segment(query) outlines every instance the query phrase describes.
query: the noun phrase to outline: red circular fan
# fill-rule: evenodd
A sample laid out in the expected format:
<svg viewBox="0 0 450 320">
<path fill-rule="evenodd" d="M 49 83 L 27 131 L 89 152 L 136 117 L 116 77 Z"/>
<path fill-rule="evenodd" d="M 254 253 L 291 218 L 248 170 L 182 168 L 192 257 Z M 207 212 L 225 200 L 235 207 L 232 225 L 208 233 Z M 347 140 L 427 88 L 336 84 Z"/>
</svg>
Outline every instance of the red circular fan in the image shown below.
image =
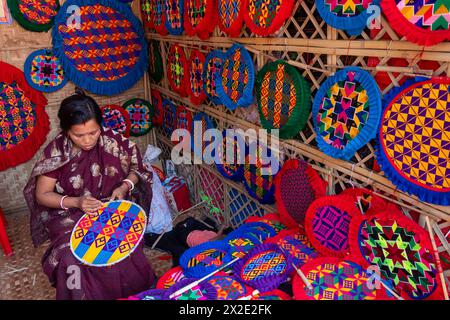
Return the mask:
<svg viewBox="0 0 450 320">
<path fill-rule="evenodd" d="M 188 109 L 183 106 L 178 106 L 177 111 L 176 129 L 184 129 L 190 131 L 192 126 L 192 113 Z"/>
<path fill-rule="evenodd" d="M 111 104 L 107 105 L 101 107 L 102 114 L 103 120 L 103 124 L 112 129 L 122 134 L 127 138 L 130 136 L 131 124 L 129 113 L 120 106 Z"/>
<path fill-rule="evenodd" d="M 158 279 L 156 286 L 157 289 L 167 289 L 174 285 L 177 282 L 185 278 L 185 276 L 183 270 L 180 266 L 178 266 L 173 268 L 168 271 Z"/>
<path fill-rule="evenodd" d="M 326 190 L 327 184 L 311 166 L 304 161 L 297 159 L 289 159 L 284 164 L 280 171 L 275 178 L 275 191 L 276 205 L 282 221 L 290 228 L 296 228 L 304 223 L 304 217 L 309 206 L 315 199 L 326 195 Z"/>
<path fill-rule="evenodd" d="M 215 27 L 217 22 L 216 18 L 216 8 L 214 0 L 184 0 L 184 28 L 187 35 L 191 36 L 198 35 L 200 39 L 204 40 L 208 38 L 213 31 Z"/>
<path fill-rule="evenodd" d="M 155 30 L 161 35 L 165 36 L 168 32 L 166 26 L 165 27 L 166 21 L 165 4 L 165 0 L 153 0 L 155 4 L 154 5 L 154 9 L 152 14 L 154 14 L 153 23 Z"/>
<path fill-rule="evenodd" d="M 187 96 L 187 94 L 185 86 L 187 81 L 186 79 L 188 72 L 186 57 L 185 53 L 183 49 L 180 45 L 172 44 L 169 51 L 167 67 L 167 75 L 169 82 L 170 86 L 174 92 L 176 92 L 183 97 Z"/>
<path fill-rule="evenodd" d="M 162 125 L 164 121 L 163 104 L 163 100 L 161 95 L 159 91 L 152 88 L 151 92 L 152 104 L 154 107 L 154 114 L 152 120 L 152 124 L 155 126 L 160 126 Z"/>
<path fill-rule="evenodd" d="M 385 289 L 380 284 L 376 285 L 369 274 L 365 270 L 353 257 L 347 257 L 344 259 L 333 257 L 318 257 L 306 263 L 301 269 L 312 286 L 312 289 L 308 289 L 297 273 L 293 278 L 292 285 L 295 300 L 384 300 L 388 299 Z"/>
<path fill-rule="evenodd" d="M 219 26 L 220 30 L 226 33 L 230 37 L 239 37 L 242 29 L 244 18 L 244 0 L 218 0 L 217 7 L 218 5 L 218 14 Z"/>
<path fill-rule="evenodd" d="M 422 227 L 412 220 L 405 216 L 397 209 L 390 208 L 386 210 L 372 215 L 362 215 L 352 218 L 349 235 L 351 252 L 363 267 L 373 266 L 378 268 L 382 279 L 389 283 L 395 283 L 395 288 L 404 299 L 442 299 L 442 285 L 438 275 L 438 266 L 434 255 L 435 253 L 428 234 Z"/>
<path fill-rule="evenodd" d="M 155 11 L 156 0 L 140 0 L 140 6 L 142 15 L 142 19 L 144 26 L 150 28 L 150 29 L 154 29 Z"/>
<path fill-rule="evenodd" d="M 332 256 L 343 257 L 349 254 L 349 226 L 353 217 L 362 215 L 355 205 L 352 197 L 343 195 L 337 196 L 327 196 L 316 199 L 310 206 L 307 211 L 305 219 L 305 230 L 308 237 L 315 249 L 320 253 L 327 256 Z"/>
<path fill-rule="evenodd" d="M 351 196 L 353 199 L 357 208 L 361 211 L 362 214 L 366 214 L 370 210 L 371 212 L 375 211 L 384 210 L 388 204 L 384 199 L 374 194 L 371 190 L 364 188 L 350 188 L 342 191 L 339 195 L 344 195 Z"/>
<path fill-rule="evenodd" d="M 276 213 L 269 213 L 261 217 L 256 216 L 252 216 L 246 219 L 244 223 L 258 222 L 262 222 L 267 224 L 271 226 L 277 233 L 284 231 L 286 227 L 283 223 L 280 216 Z"/>
<path fill-rule="evenodd" d="M 190 100 L 194 105 L 199 105 L 206 99 L 206 95 L 203 89 L 203 85 L 204 81 L 203 76 L 203 70 L 205 62 L 205 56 L 199 51 L 194 49 L 191 52 L 189 60 L 187 64 L 188 65 L 189 73 L 186 79 L 187 81 L 186 86 L 188 89 Z"/>
<path fill-rule="evenodd" d="M 292 14 L 294 7 L 294 0 L 244 0 L 244 17 L 246 24 L 253 33 L 263 36 L 267 36 L 277 32 L 284 23 Z"/>
</svg>

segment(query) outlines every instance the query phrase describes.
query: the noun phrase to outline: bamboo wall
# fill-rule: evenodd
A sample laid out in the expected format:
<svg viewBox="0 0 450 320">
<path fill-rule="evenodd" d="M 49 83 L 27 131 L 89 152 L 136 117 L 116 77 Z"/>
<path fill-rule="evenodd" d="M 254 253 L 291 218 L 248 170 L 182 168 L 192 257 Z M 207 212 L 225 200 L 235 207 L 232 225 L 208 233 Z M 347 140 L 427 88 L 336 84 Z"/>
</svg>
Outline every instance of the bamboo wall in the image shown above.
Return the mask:
<svg viewBox="0 0 450 320">
<path fill-rule="evenodd" d="M 22 211 L 26 208 L 25 200 L 22 195 L 22 191 L 27 181 L 34 164 L 41 154 L 43 148 L 51 139 L 57 135 L 59 123 L 57 116 L 57 112 L 61 101 L 74 92 L 74 84 L 69 81 L 65 87 L 58 91 L 50 94 L 44 93 L 48 100 L 48 104 L 46 110 L 50 120 L 50 131 L 44 144 L 31 160 L 25 163 L 10 169 L 0 172 L 0 206 L 4 209 L 6 214 Z M 31 32 L 22 28 L 17 22 L 13 21 L 12 25 L 0 25 L 0 60 L 15 66 L 22 70 L 24 62 L 30 53 L 38 49 L 47 48 L 51 48 L 51 30 L 46 33 Z M 132 98 L 146 98 L 144 82 L 147 80 L 143 79 L 130 89 L 120 94 L 113 96 L 104 96 L 92 95 L 100 105 L 111 104 L 117 104 L 121 105 L 128 100 Z M 145 152 L 148 136 L 131 139 L 137 142 L 142 153 Z M 136 15 L 141 15 L 137 0 L 133 5 L 133 10 Z"/>
</svg>

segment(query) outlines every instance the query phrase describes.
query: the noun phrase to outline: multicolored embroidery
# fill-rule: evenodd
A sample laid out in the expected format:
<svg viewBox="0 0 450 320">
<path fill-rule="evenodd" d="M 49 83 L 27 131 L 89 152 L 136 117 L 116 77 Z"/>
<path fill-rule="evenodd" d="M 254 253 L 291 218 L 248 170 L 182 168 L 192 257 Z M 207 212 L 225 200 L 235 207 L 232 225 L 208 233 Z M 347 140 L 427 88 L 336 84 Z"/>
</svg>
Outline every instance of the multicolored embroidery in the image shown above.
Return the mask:
<svg viewBox="0 0 450 320">
<path fill-rule="evenodd" d="M 190 101 L 196 105 L 199 105 L 205 100 L 206 96 L 203 89 L 203 82 L 204 84 L 203 75 L 203 70 L 205 62 L 205 57 L 200 51 L 196 50 L 192 50 L 190 56 L 188 63 L 189 72 L 188 79 L 189 87 L 188 85 Z"/>
<path fill-rule="evenodd" d="M 158 279 L 156 286 L 157 289 L 167 289 L 171 287 L 176 283 L 185 278 L 182 268 L 178 266 L 171 269 Z"/>
<path fill-rule="evenodd" d="M 135 250 L 142 238 L 145 230 L 147 219 L 145 211 L 137 205 L 129 201 L 123 200 L 117 200 L 109 202 L 101 208 L 96 216 L 86 214 L 81 218 L 73 230 L 70 241 L 70 248 L 75 257 L 84 264 L 100 267 L 116 264 L 126 258 Z"/>
<path fill-rule="evenodd" d="M 235 136 L 230 136 L 226 134 L 226 129 L 222 133 L 223 138 L 222 143 L 216 149 L 216 157 L 215 161 L 217 170 L 225 177 L 234 181 L 241 181 L 243 173 L 243 166 L 242 164 L 244 159 L 240 159 L 239 157 L 243 157 L 245 154 L 245 142 L 243 141 L 244 146 L 242 151 L 242 146 L 240 146 L 239 138 Z M 230 155 L 227 156 L 227 152 L 233 147 L 233 154 L 231 154 L 233 158 L 229 160 Z"/>
<path fill-rule="evenodd" d="M 211 284 L 216 289 L 217 293 L 217 300 L 236 300 L 240 297 L 244 296 L 247 292 L 246 286 L 242 284 L 238 281 L 228 276 L 215 276 L 206 281 Z"/>
<path fill-rule="evenodd" d="M 191 129 L 191 134 L 193 138 L 191 141 L 191 148 L 195 155 L 201 158 L 205 149 L 211 142 L 207 141 L 203 139 L 196 139 L 195 137 L 204 137 L 205 132 L 206 130 L 215 128 L 216 126 L 214 122 L 205 112 L 199 112 L 194 115 L 192 124 Z M 199 132 L 195 131 L 196 126 L 202 131 Z M 212 154 L 213 158 L 216 154 Z M 201 145 L 201 147 L 198 146 Z"/>
<path fill-rule="evenodd" d="M 127 111 L 120 106 L 116 105 L 107 105 L 101 107 L 102 114 L 103 120 L 103 125 L 122 134 L 126 137 L 130 137 L 131 124 L 129 115 Z"/>
<path fill-rule="evenodd" d="M 128 101 L 123 105 L 123 109 L 127 111 L 129 115 L 131 124 L 130 134 L 133 136 L 139 136 L 143 135 L 147 133 L 151 130 L 152 126 L 153 108 L 151 104 L 147 101 L 139 98 L 135 98 Z"/>
<path fill-rule="evenodd" d="M 401 35 L 405 37 L 410 41 L 420 45 L 431 46 L 443 41 L 450 40 L 450 3 L 445 0 L 417 0 L 413 1 L 403 0 L 385 0 L 380 3 L 384 13 L 394 30 Z"/>
<path fill-rule="evenodd" d="M 165 0 L 164 4 L 165 8 L 165 25 L 168 32 L 172 35 L 181 35 L 184 30 L 184 7 L 183 0 Z"/>
<path fill-rule="evenodd" d="M 243 23 L 244 9 L 243 11 L 244 1 L 242 0 L 218 0 L 217 6 L 218 10 L 219 26 L 222 31 L 226 33 L 230 37 L 239 37 L 242 27 Z"/>
<path fill-rule="evenodd" d="M 256 85 L 256 92 L 261 123 L 264 128 L 269 129 L 279 129 L 279 136 L 284 139 L 294 137 L 306 124 L 311 110 L 310 87 L 304 78 L 300 75 L 296 69 L 282 60 L 266 64 L 257 76 Z"/>
<path fill-rule="evenodd" d="M 60 60 L 69 79 L 79 86 L 97 94 L 108 95 L 117 94 L 130 88 L 142 77 L 147 68 L 147 44 L 144 38 L 144 31 L 141 23 L 131 11 L 128 5 L 113 1 L 105 0 L 98 1 L 94 0 L 68 0 L 63 4 L 60 14 L 56 17 L 53 35 L 53 47 L 55 54 Z M 72 4 L 79 7 L 80 20 L 71 18 L 72 12 L 68 9 Z M 73 25 L 79 21 L 79 25 Z"/>
<path fill-rule="evenodd" d="M 182 106 L 177 107 L 177 123 L 176 128 L 179 129 L 184 129 L 190 131 L 192 126 L 192 114 L 189 110 Z"/>
<path fill-rule="evenodd" d="M 217 93 L 217 87 L 218 81 L 221 81 L 220 75 L 220 71 L 222 67 L 223 61 L 225 56 L 223 52 L 219 50 L 215 50 L 210 52 L 206 57 L 202 76 L 203 82 L 204 91 L 207 96 L 214 104 L 218 105 L 222 104 L 222 103 Z"/>
<path fill-rule="evenodd" d="M 224 105 L 230 110 L 234 110 L 238 107 L 246 107 L 253 103 L 253 90 L 255 78 L 253 60 L 243 45 L 235 44 L 226 52 L 221 71 L 221 78 L 217 85 L 217 94 Z"/>
<path fill-rule="evenodd" d="M 196 281 L 196 279 L 190 278 L 186 278 L 181 280 L 167 290 L 164 296 L 164 300 L 215 300 L 217 297 L 217 292 L 214 286 L 207 282 L 200 282 L 199 284 L 193 285 L 188 289 L 180 293 L 176 293 L 180 290 L 184 288 L 192 283 Z"/>
<path fill-rule="evenodd" d="M 214 29 L 216 25 L 215 12 L 215 2 L 212 0 L 184 0 L 185 9 L 185 15 L 184 24 L 185 30 L 187 35 L 191 36 L 198 35 L 202 39 L 207 39 Z"/>
<path fill-rule="evenodd" d="M 31 87 L 43 92 L 53 92 L 62 88 L 67 82 L 63 68 L 58 58 L 53 54 L 51 50 L 46 49 L 42 49 L 33 52 L 28 57 L 24 65 L 24 71 L 27 81 Z"/>
<path fill-rule="evenodd" d="M 164 120 L 163 103 L 163 99 L 161 96 L 160 92 L 152 88 L 151 93 L 152 100 L 152 104 L 154 107 L 154 113 L 152 121 L 153 126 L 159 126 L 163 125 Z"/>
<path fill-rule="evenodd" d="M 284 23 L 291 15 L 294 8 L 294 0 L 247 0 L 245 3 L 245 14 L 244 16 L 246 24 L 253 33 L 260 35 L 267 36 L 272 34 L 279 30 Z"/>
<path fill-rule="evenodd" d="M 237 229 L 228 234 L 224 241 L 226 241 L 230 247 L 230 251 L 233 258 L 237 258 L 237 257 L 241 258 L 245 256 L 253 247 L 261 243 L 262 243 L 258 238 L 251 234 L 242 230 Z"/>
<path fill-rule="evenodd" d="M 182 47 L 178 45 L 171 45 L 169 52 L 168 61 L 167 68 L 168 66 L 167 74 L 170 85 L 173 91 L 177 92 L 180 96 L 185 97 L 187 94 L 185 86 L 187 81 L 186 79 L 188 72 L 186 57 L 184 51 Z"/>
<path fill-rule="evenodd" d="M 14 19 L 24 28 L 30 31 L 44 32 L 49 30 L 53 25 L 54 19 L 58 12 L 60 5 L 58 0 L 8 0 L 8 6 Z"/>
<path fill-rule="evenodd" d="M 320 149 L 325 153 L 331 156 L 345 160 L 349 160 L 359 148 L 366 144 L 369 140 L 375 137 L 381 114 L 381 95 L 375 81 L 369 73 L 357 67 L 348 67 L 337 72 L 334 76 L 327 79 L 318 91 L 315 97 L 313 107 L 313 118 L 315 130 L 317 134 L 316 138 Z"/>
<path fill-rule="evenodd" d="M 163 109 L 163 128 L 166 134 L 167 134 L 169 138 L 172 134 L 172 133 L 176 128 L 177 111 L 176 107 L 171 101 L 167 99 L 163 99 L 162 107 Z"/>
</svg>

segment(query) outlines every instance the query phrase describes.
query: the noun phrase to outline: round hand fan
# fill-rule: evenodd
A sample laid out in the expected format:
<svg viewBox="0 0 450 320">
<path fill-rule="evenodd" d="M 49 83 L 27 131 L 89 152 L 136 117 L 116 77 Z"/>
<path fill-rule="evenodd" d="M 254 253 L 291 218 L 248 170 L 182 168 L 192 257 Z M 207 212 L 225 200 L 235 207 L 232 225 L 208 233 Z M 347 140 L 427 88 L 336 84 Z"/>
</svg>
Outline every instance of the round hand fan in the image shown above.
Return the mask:
<svg viewBox="0 0 450 320">
<path fill-rule="evenodd" d="M 138 246 L 143 236 L 147 223 L 147 217 L 145 211 L 139 206 L 132 202 L 124 200 L 115 200 L 107 203 L 99 209 L 97 215 L 93 215 L 85 214 L 78 222 L 73 229 L 70 240 L 70 248 L 75 257 L 84 264 L 97 267 L 108 266 L 118 263 L 128 257 Z"/>
<path fill-rule="evenodd" d="M 226 128 L 222 133 L 223 138 L 222 143 L 217 146 L 216 151 L 216 157 L 215 161 L 217 170 L 225 177 L 234 181 L 240 182 L 242 180 L 243 172 L 243 166 L 240 157 L 245 154 L 245 141 L 242 147 L 239 142 L 239 138 L 235 136 L 230 137 L 226 132 L 227 132 Z M 232 156 L 234 161 L 227 162 L 227 154 L 231 148 L 233 149 Z"/>
<path fill-rule="evenodd" d="M 375 81 L 369 73 L 357 67 L 346 67 L 327 79 L 321 86 L 315 96 L 312 110 L 314 126 L 316 133 L 316 140 L 321 151 L 333 157 L 345 160 L 350 160 L 353 156 L 355 152 L 375 137 L 381 114 L 381 94 Z"/>
<path fill-rule="evenodd" d="M 256 222 L 260 222 L 265 223 L 269 225 L 274 229 L 277 234 L 283 230 L 287 228 L 283 223 L 280 216 L 276 213 L 268 213 L 261 217 L 257 216 L 252 216 L 246 219 L 244 223 Z"/>
<path fill-rule="evenodd" d="M 167 75 L 171 89 L 182 97 L 187 96 L 186 87 L 188 70 L 186 56 L 182 46 L 172 44 L 169 51 L 167 67 Z"/>
<path fill-rule="evenodd" d="M 123 108 L 129 115 L 130 123 L 131 123 L 130 134 L 133 136 L 141 136 L 147 134 L 152 128 L 153 107 L 148 101 L 138 98 L 134 98 L 124 103 Z"/>
<path fill-rule="evenodd" d="M 177 292 L 187 286 L 188 286 L 196 281 L 196 279 L 186 278 L 179 281 L 165 292 L 164 300 L 216 300 L 217 296 L 217 292 L 214 286 L 209 283 L 204 281 L 181 293 L 181 292 L 177 294 Z"/>
<path fill-rule="evenodd" d="M 416 223 L 397 210 L 391 209 L 371 215 L 357 216 L 352 220 L 350 228 L 350 245 L 352 254 L 359 258 L 363 267 L 371 265 L 379 267 L 381 278 L 393 284 L 395 289 L 399 291 L 403 298 L 412 299 L 422 299 L 426 298 L 435 299 L 441 298 L 440 281 L 437 275 L 435 260 L 433 254 L 433 249 L 427 232 Z"/>
<path fill-rule="evenodd" d="M 198 35 L 200 39 L 204 40 L 208 38 L 213 31 L 217 23 L 216 18 L 216 8 L 214 0 L 184 0 L 184 28 L 187 35 L 191 36 Z"/>
<path fill-rule="evenodd" d="M 54 23 L 54 20 L 60 8 L 60 4 L 58 0 L 7 0 L 7 3 L 12 16 L 24 29 L 37 32 L 45 32 L 51 29 Z"/>
<path fill-rule="evenodd" d="M 164 121 L 163 102 L 162 96 L 161 96 L 160 92 L 152 88 L 151 93 L 152 104 L 154 107 L 154 114 L 152 120 L 152 124 L 155 126 L 162 126 Z"/>
<path fill-rule="evenodd" d="M 246 232 L 251 234 L 258 238 L 262 242 L 276 235 L 276 232 L 273 227 L 272 227 L 268 224 L 261 222 L 249 222 L 251 223 L 246 223 L 242 225 L 237 229 L 243 231 L 241 232 Z"/>
<path fill-rule="evenodd" d="M 344 259 L 333 257 L 320 257 L 307 262 L 301 269 L 311 284 L 312 289 L 308 288 L 297 274 L 294 276 L 292 286 L 295 300 L 383 300 L 388 298 L 384 289 L 378 285 L 378 290 L 374 279 L 365 271 L 365 269 L 354 260 L 349 257 Z"/>
<path fill-rule="evenodd" d="M 188 87 L 188 92 L 191 102 L 196 105 L 200 105 L 204 101 L 206 97 L 203 87 L 204 82 L 203 75 L 203 70 L 205 62 L 205 56 L 200 51 L 196 50 L 192 50 L 190 54 L 189 60 L 187 64 L 189 72 L 187 77 Z"/>
<path fill-rule="evenodd" d="M 247 287 L 245 284 L 241 283 L 232 277 L 228 276 L 214 276 L 205 281 L 213 286 L 216 290 L 216 300 L 236 300 L 241 297 L 244 296 L 253 290 L 253 289 Z"/>
<path fill-rule="evenodd" d="M 350 196 L 354 199 L 355 204 L 362 214 L 366 214 L 369 210 L 377 212 L 379 210 L 385 209 L 388 204 L 384 199 L 374 194 L 371 190 L 364 188 L 349 188 L 342 191 L 339 195 L 345 195 Z"/>
<path fill-rule="evenodd" d="M 204 92 L 210 101 L 217 105 L 221 105 L 222 103 L 217 93 L 217 89 L 218 81 L 221 81 L 220 74 L 225 55 L 222 51 L 218 50 L 212 51 L 206 56 L 202 75 L 203 81 Z"/>
<path fill-rule="evenodd" d="M 218 12 L 219 26 L 220 30 L 226 33 L 230 37 L 239 37 L 243 25 L 244 17 L 244 0 L 218 0 L 217 3 Z"/>
<path fill-rule="evenodd" d="M 185 278 L 185 276 L 183 270 L 180 266 L 178 266 L 173 268 L 168 271 L 158 279 L 156 286 L 157 289 L 168 289 L 174 285 L 176 283 Z"/>
<path fill-rule="evenodd" d="M 275 178 L 275 191 L 276 205 L 282 221 L 290 228 L 298 228 L 299 225 L 303 225 L 306 212 L 309 206 L 315 199 L 326 195 L 327 184 L 311 166 L 307 162 L 297 159 L 288 159 L 283 165 L 280 171 Z"/>
<path fill-rule="evenodd" d="M 306 234 L 314 247 L 317 251 L 324 255 L 329 256 L 345 257 L 349 252 L 349 228 L 352 218 L 362 215 L 355 205 L 352 197 L 339 195 L 340 196 L 328 196 L 316 199 L 310 206 L 307 211 L 305 219 L 305 228 Z"/>
<path fill-rule="evenodd" d="M 155 20 L 156 2 L 158 1 L 152 0 L 140 0 L 140 7 L 142 16 L 142 20 L 144 24 L 144 26 L 153 29 L 155 28 Z"/>
<path fill-rule="evenodd" d="M 53 53 L 51 49 L 41 49 L 33 52 L 29 55 L 24 65 L 24 73 L 27 81 L 30 86 L 39 91 L 50 93 L 50 92 L 54 92 L 64 87 L 67 82 L 66 76 L 60 61 Z"/>
<path fill-rule="evenodd" d="M 243 8 L 244 12 L 244 17 L 246 24 L 253 33 L 263 36 L 268 36 L 277 32 L 280 28 L 291 15 L 294 8 L 294 0 L 245 0 Z"/>
<path fill-rule="evenodd" d="M 290 257 L 286 256 L 282 250 L 275 244 L 268 243 L 259 245 L 250 250 L 246 256 L 235 263 L 233 267 L 234 275 L 238 279 L 251 287 L 263 292 L 276 289 L 280 284 L 287 280 L 288 277 L 292 270 Z"/>
<path fill-rule="evenodd" d="M 225 54 L 220 74 L 220 78 L 217 84 L 217 93 L 222 103 L 230 110 L 234 110 L 238 107 L 246 107 L 253 103 L 253 91 L 255 79 L 254 65 L 251 57 L 245 47 L 239 44 L 234 44 Z"/>
<path fill-rule="evenodd" d="M 164 0 L 165 16 L 165 26 L 169 34 L 174 35 L 181 35 L 184 30 L 184 7 L 183 0 Z"/>
<path fill-rule="evenodd" d="M 181 255 L 179 262 L 184 271 L 184 274 L 188 277 L 200 278 L 218 269 L 232 260 L 229 245 L 224 241 L 209 241 L 188 249 Z"/>
<path fill-rule="evenodd" d="M 205 112 L 199 112 L 194 115 L 191 127 L 191 135 L 194 139 L 191 139 L 191 148 L 195 155 L 203 159 L 202 155 L 205 150 L 206 146 L 211 145 L 207 141 L 203 141 L 202 136 L 203 138 L 206 130 L 215 128 L 216 126 L 214 122 Z M 201 132 L 196 132 L 195 128 L 196 126 L 196 122 L 198 127 L 201 122 L 201 127 L 198 128 L 201 129 Z M 213 156 L 213 161 L 215 154 Z"/>
<path fill-rule="evenodd" d="M 385 95 L 384 108 L 378 135 L 377 160 L 385 174 L 399 189 L 417 196 L 420 200 L 441 205 L 450 205 L 450 163 L 449 159 L 450 141 L 450 123 L 449 119 L 450 109 L 450 78 L 417 78 L 407 82 L 401 87 L 393 89 Z"/>
<path fill-rule="evenodd" d="M 279 136 L 283 139 L 293 138 L 297 133 L 303 129 L 307 122 L 311 109 L 311 90 L 309 85 L 296 68 L 281 60 L 277 60 L 266 64 L 258 73 L 256 81 L 256 92 L 261 124 L 265 129 L 279 129 Z"/>
<path fill-rule="evenodd" d="M 172 132 L 176 129 L 177 113 L 177 109 L 175 105 L 169 100 L 167 99 L 163 99 L 162 107 L 163 109 L 163 129 L 170 139 Z"/>
<path fill-rule="evenodd" d="M 128 138 L 130 136 L 131 124 L 130 117 L 127 111 L 122 108 L 121 106 L 117 105 L 106 105 L 101 107 L 102 116 L 103 120 L 103 125 L 122 134 L 123 135 Z"/>
<path fill-rule="evenodd" d="M 228 234 L 224 240 L 230 247 L 230 253 L 234 259 L 238 257 L 241 258 L 245 256 L 251 249 L 257 245 L 262 243 L 258 238 L 244 230 L 240 230 L 239 228 Z"/>
</svg>

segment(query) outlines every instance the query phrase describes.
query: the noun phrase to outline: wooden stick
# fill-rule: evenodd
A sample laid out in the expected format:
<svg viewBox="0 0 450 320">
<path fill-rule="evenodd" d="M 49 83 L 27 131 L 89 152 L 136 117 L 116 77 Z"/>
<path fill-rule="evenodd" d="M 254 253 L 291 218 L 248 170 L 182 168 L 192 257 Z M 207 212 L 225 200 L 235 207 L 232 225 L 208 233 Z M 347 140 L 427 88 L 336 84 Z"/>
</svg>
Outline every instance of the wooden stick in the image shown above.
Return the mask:
<svg viewBox="0 0 450 320">
<path fill-rule="evenodd" d="M 179 295 L 192 288 L 220 271 L 229 266 L 241 258 L 237 257 L 209 274 L 198 280 L 193 282 L 186 286 L 180 289 L 173 293 L 169 296 L 169 299 L 172 299 L 174 297 Z"/>
<path fill-rule="evenodd" d="M 434 253 L 437 266 L 437 268 L 441 282 L 442 287 L 444 294 L 445 300 L 449 300 L 449 297 L 448 292 L 442 267 L 440 258 L 438 252 L 431 223 L 429 218 L 427 215 L 425 218 L 429 233 Z"/>
<path fill-rule="evenodd" d="M 313 288 L 311 284 L 304 274 L 300 269 L 296 267 L 294 263 L 292 263 L 292 265 L 304 283 L 308 288 L 308 289 L 313 290 Z"/>
</svg>

